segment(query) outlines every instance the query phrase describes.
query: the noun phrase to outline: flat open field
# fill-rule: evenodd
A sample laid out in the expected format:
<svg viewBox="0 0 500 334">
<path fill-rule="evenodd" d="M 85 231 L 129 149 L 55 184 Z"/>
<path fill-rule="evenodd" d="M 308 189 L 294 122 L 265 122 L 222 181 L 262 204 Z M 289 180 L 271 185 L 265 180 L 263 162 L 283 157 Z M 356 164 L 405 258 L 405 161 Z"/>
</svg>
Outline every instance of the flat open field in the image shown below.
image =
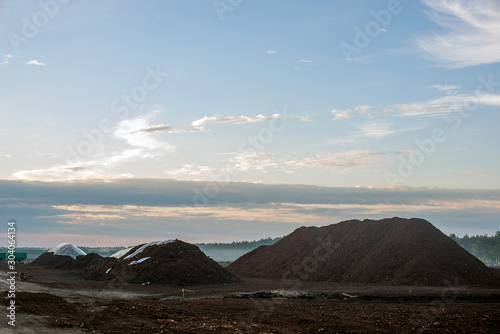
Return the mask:
<svg viewBox="0 0 500 334">
<path fill-rule="evenodd" d="M 255 279 L 246 279 L 239 283 L 223 285 L 189 286 L 148 285 L 85 281 L 74 272 L 50 269 L 18 266 L 18 270 L 29 276 L 27 281 L 17 280 L 16 308 L 16 330 L 7 325 L 6 308 L 2 306 L 0 328 L 2 333 L 205 333 L 370 333 L 497 333 L 500 326 L 500 289 L 472 288 L 450 284 L 445 287 L 425 287 L 362 285 L 349 285 L 333 283 L 302 283 Z M 2 270 L 1 287 L 3 295 L 7 295 L 6 275 Z M 184 287 L 185 299 L 181 298 Z"/>
</svg>

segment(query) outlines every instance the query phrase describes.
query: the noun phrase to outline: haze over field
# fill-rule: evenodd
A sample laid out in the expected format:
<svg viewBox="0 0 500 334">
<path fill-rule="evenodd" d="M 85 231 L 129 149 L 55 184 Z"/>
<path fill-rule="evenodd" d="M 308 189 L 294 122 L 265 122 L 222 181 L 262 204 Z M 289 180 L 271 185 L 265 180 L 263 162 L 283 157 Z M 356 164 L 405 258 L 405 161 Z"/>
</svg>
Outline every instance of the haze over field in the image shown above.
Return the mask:
<svg viewBox="0 0 500 334">
<path fill-rule="evenodd" d="M 189 242 L 226 242 L 282 236 L 303 225 L 326 225 L 344 220 L 400 216 L 426 218 L 446 234 L 493 234 L 498 230 L 500 210 L 500 161 L 497 146 L 500 140 L 500 4 L 495 0 L 345 1 L 316 2 L 292 1 L 149 1 L 145 2 L 97 1 L 8 1 L 0 4 L 0 158 L 0 219 L 17 219 L 17 239 L 21 246 L 54 246 L 63 242 L 89 246 L 120 246 L 176 238 Z"/>
</svg>

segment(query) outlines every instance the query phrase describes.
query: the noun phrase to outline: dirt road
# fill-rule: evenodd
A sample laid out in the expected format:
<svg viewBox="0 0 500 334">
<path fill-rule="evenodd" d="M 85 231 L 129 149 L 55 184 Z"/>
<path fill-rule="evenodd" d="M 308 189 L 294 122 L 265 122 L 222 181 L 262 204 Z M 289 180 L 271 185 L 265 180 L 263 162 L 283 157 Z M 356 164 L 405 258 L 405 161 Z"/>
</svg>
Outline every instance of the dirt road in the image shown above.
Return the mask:
<svg viewBox="0 0 500 334">
<path fill-rule="evenodd" d="M 30 279 L 26 282 L 18 281 L 17 305 L 17 328 L 12 333 L 176 333 L 326 333 L 497 333 L 500 326 L 500 290 L 460 287 L 451 284 L 447 287 L 401 287 L 372 285 L 342 285 L 331 283 L 298 283 L 266 280 L 247 280 L 241 283 L 213 286 L 198 286 L 184 287 L 160 285 L 119 284 L 107 282 L 86 282 L 73 272 L 33 268 L 26 268 L 25 273 Z M 3 333 L 10 333 L 5 319 L 0 324 Z M 182 288 L 186 298 L 182 300 Z M 2 291 L 7 287 L 2 282 Z"/>
</svg>

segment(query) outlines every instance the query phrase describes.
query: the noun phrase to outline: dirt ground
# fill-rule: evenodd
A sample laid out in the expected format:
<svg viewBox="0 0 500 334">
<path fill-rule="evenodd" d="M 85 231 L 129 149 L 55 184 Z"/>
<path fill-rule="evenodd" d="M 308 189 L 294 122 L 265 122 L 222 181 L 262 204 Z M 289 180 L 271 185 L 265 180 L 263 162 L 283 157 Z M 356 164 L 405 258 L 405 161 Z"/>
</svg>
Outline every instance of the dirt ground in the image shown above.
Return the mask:
<svg viewBox="0 0 500 334">
<path fill-rule="evenodd" d="M 27 281 L 16 281 L 16 329 L 7 326 L 6 307 L 1 307 L 0 333 L 117 333 L 343 333 L 497 333 L 500 326 L 500 289 L 471 288 L 449 284 L 445 287 L 392 286 L 382 285 L 350 285 L 334 283 L 304 283 L 254 279 L 246 279 L 238 283 L 222 285 L 186 286 L 148 285 L 85 281 L 74 272 L 41 268 L 19 267 L 28 277 Z M 2 304 L 5 305 L 7 293 L 6 274 L 2 270 L 0 287 L 3 292 Z"/>
</svg>

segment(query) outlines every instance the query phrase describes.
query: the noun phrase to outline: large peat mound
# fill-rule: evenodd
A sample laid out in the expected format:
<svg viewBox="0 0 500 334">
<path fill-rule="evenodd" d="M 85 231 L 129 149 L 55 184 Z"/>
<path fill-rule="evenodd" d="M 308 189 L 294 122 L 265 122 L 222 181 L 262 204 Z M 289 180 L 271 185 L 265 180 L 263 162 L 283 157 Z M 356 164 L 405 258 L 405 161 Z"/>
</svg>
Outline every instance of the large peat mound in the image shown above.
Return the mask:
<svg viewBox="0 0 500 334">
<path fill-rule="evenodd" d="M 426 220 L 414 218 L 406 219 L 396 217 L 391 219 L 373 220 L 352 220 L 322 227 L 301 227 L 271 246 L 262 246 L 244 255 L 228 266 L 228 270 L 238 276 L 257 277 L 288 280 L 357 283 L 375 283 L 399 285 L 421 285 L 440 286 L 450 284 L 477 286 L 500 286 L 500 277 Z"/>
<path fill-rule="evenodd" d="M 238 281 L 233 275 L 213 260 L 207 257 L 197 246 L 178 240 L 166 240 L 137 246 L 127 251 L 123 251 L 108 258 L 104 258 L 92 267 L 84 270 L 83 274 L 86 278 L 94 280 L 113 280 L 131 283 L 150 283 L 180 285 L 217 284 L 232 283 Z"/>
</svg>

